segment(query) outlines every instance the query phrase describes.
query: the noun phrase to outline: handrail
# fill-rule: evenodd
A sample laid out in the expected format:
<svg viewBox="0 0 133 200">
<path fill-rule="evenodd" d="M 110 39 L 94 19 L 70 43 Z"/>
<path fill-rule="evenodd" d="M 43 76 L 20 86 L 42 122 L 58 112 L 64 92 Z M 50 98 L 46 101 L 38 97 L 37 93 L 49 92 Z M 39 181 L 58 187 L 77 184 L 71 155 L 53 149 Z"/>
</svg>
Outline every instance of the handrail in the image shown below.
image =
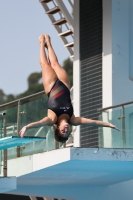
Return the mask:
<svg viewBox="0 0 133 200">
<path fill-rule="evenodd" d="M 102 112 L 106 110 L 113 109 L 111 108 L 116 108 L 122 106 L 122 107 L 126 105 L 133 104 L 133 101 L 129 101 L 131 102 L 127 102 L 125 103 L 119 104 L 112 106 L 107 107 L 100 109 L 96 110 L 99 112 Z"/>
<path fill-rule="evenodd" d="M 23 112 L 24 114 L 24 110 L 22 113 L 20 110 L 20 106 L 24 104 L 25 103 L 27 103 L 31 101 L 29 100 L 33 100 L 40 95 L 42 95 L 46 93 L 43 91 L 36 93 L 22 98 L 18 99 L 2 105 L 0 105 L 0 112 L 1 110 L 0 116 L 2 116 L 6 114 L 3 110 L 7 111 L 6 110 L 14 106 L 18 107 L 17 108 L 17 123 L 16 121 L 17 125 L 17 134 L 19 134 L 20 128 L 20 117 L 22 116 L 20 116 Z M 17 148 L 17 157 L 20 157 L 20 148 Z M 70 90 L 70 94 L 72 94 L 73 90 L 73 86 Z M 56 141 L 55 146 L 57 147 L 54 149 L 58 148 L 58 144 Z M 3 111 L 3 114 L 2 112 Z M 37 133 L 38 135 L 38 132 Z"/>
<path fill-rule="evenodd" d="M 45 94 L 45 91 L 41 91 L 41 92 L 36 93 L 22 98 L 9 102 L 5 104 L 0 105 L 0 110 L 2 108 L 11 106 L 19 102 L 19 101 L 22 102 L 28 100 L 29 100 L 42 94 Z M 71 93 L 73 89 L 73 85 L 70 90 Z"/>
<path fill-rule="evenodd" d="M 19 102 L 17 101 L 21 101 L 22 102 L 23 101 L 30 100 L 30 99 L 38 96 L 42 94 L 45 94 L 45 92 L 43 91 L 36 93 L 22 98 L 15 100 L 5 104 L 1 105 L 0 104 L 0 109 L 5 107 L 14 105 L 15 104 Z"/>
</svg>

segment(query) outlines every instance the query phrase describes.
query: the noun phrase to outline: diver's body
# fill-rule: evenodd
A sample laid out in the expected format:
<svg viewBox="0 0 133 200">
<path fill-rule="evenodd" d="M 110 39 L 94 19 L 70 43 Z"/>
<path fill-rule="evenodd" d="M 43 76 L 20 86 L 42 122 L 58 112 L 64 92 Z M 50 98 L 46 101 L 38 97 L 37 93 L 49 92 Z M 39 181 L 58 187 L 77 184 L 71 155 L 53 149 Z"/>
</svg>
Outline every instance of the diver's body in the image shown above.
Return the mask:
<svg viewBox="0 0 133 200">
<path fill-rule="evenodd" d="M 55 130 L 56 140 L 61 141 L 63 142 L 67 140 L 69 135 L 70 129 L 69 124 L 74 126 L 81 125 L 96 126 L 109 127 L 118 130 L 118 129 L 115 125 L 101 121 L 97 120 L 93 120 L 81 117 L 75 117 L 70 97 L 70 82 L 68 76 L 66 72 L 59 64 L 55 53 L 51 44 L 50 37 L 46 34 L 39 36 L 40 50 L 40 64 L 42 68 L 42 80 L 45 92 L 47 94 L 49 98 L 48 103 L 48 109 L 47 116 L 40 120 L 36 122 L 31 123 L 23 127 L 20 132 L 20 136 L 23 137 L 26 130 L 26 129 L 48 125 L 54 125 L 56 124 L 57 126 Z M 47 48 L 48 52 L 48 58 L 47 58 L 45 50 L 45 46 Z"/>
</svg>

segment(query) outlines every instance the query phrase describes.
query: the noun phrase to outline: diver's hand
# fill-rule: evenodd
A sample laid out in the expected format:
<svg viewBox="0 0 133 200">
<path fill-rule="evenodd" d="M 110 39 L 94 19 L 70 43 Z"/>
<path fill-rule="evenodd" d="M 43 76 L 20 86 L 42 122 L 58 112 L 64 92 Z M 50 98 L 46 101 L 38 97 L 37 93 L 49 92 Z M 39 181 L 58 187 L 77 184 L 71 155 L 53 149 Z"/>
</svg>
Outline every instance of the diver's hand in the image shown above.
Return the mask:
<svg viewBox="0 0 133 200">
<path fill-rule="evenodd" d="M 19 134 L 21 138 L 25 136 L 24 135 L 27 129 L 27 126 L 25 126 L 20 130 Z"/>
<path fill-rule="evenodd" d="M 111 124 L 110 123 L 110 128 L 115 129 L 118 131 L 120 131 L 115 125 Z"/>
</svg>

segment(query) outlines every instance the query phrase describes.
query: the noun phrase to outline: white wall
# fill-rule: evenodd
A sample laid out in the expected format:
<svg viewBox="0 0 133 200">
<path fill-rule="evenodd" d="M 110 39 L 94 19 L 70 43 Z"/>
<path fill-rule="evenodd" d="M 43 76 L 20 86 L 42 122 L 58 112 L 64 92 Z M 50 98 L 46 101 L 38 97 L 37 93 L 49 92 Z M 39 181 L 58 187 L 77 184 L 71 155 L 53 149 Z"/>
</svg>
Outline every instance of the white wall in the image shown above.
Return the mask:
<svg viewBox="0 0 133 200">
<path fill-rule="evenodd" d="M 73 93 L 74 107 L 74 112 L 75 116 L 80 116 L 80 64 L 79 45 L 79 13 L 79 0 L 75 0 L 74 3 L 74 55 L 73 72 L 73 83 L 74 89 Z M 80 147 L 80 126 L 76 126 L 78 127 L 74 127 L 74 147 Z"/>
<path fill-rule="evenodd" d="M 132 90 L 133 86 L 133 27 L 133 0 L 103 0 L 103 108 L 106 107 L 130 101 L 133 101 L 133 94 Z M 116 111 L 112 114 L 113 115 L 109 114 L 110 121 L 118 126 L 121 130 L 122 135 L 122 120 L 118 120 L 117 117 L 121 116 L 121 108 L 120 108 Z M 104 141 L 105 147 L 111 147 L 114 139 L 112 136 L 112 129 L 104 129 Z M 126 114 L 126 128 L 127 140 L 129 143 L 129 126 L 128 119 L 131 112 L 127 111 Z M 119 136 L 115 138 L 117 142 L 121 145 L 122 138 L 118 135 Z M 102 120 L 107 121 L 107 116 L 105 113 Z"/>
<path fill-rule="evenodd" d="M 132 45 L 131 30 L 131 21 L 130 23 L 128 22 L 132 20 L 129 20 L 131 16 L 130 13 L 133 13 L 133 9 L 131 12 L 131 8 L 129 9 L 130 5 L 129 4 L 129 0 L 123 1 L 125 0 L 118 0 L 120 1 L 112 0 L 112 73 L 112 102 L 113 105 L 131 101 L 133 100 L 133 94 L 132 90 L 133 86 L 133 82 L 129 78 L 129 69 L 131 69 L 132 68 L 131 63 L 133 63 L 133 58 L 131 53 L 132 51 L 131 49 Z"/>
<path fill-rule="evenodd" d="M 111 0 L 103 0 L 103 57 L 102 74 L 102 81 L 103 89 L 102 91 L 103 95 L 103 107 L 107 107 L 112 105 L 112 33 L 112 4 Z"/>
<path fill-rule="evenodd" d="M 118 104 L 133 100 L 133 94 L 132 90 L 133 86 L 133 49 L 133 0 L 103 0 L 103 107 L 107 107 L 109 106 Z"/>
<path fill-rule="evenodd" d="M 103 99 L 102 104 L 103 108 L 106 107 L 111 106 L 112 104 L 112 1 L 110 0 L 103 0 L 103 54 L 102 73 L 102 94 Z M 104 147 L 108 147 L 110 148 L 112 144 L 112 136 L 111 129 L 107 128 L 104 128 L 103 131 L 103 137 Z M 103 119 L 101 120 L 105 121 L 112 120 L 112 114 L 103 113 Z"/>
</svg>

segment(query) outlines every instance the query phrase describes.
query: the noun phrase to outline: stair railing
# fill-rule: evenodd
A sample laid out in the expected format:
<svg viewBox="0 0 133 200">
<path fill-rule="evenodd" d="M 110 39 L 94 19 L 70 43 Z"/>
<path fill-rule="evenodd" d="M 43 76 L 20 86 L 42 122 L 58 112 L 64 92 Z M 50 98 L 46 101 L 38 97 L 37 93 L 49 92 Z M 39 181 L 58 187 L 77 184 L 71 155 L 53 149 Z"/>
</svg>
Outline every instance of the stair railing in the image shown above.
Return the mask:
<svg viewBox="0 0 133 200">
<path fill-rule="evenodd" d="M 49 17 L 52 23 L 56 30 L 57 30 L 58 34 L 62 40 L 64 44 L 64 48 L 65 46 L 69 52 L 71 58 L 75 57 L 74 56 L 74 49 L 73 51 L 74 43 L 74 26 L 73 28 L 74 21 L 72 15 L 70 13 L 62 0 L 39 0 L 43 7 L 46 13 Z M 52 3 L 54 7 L 52 9 L 47 5 L 50 3 Z M 56 19 L 55 14 L 59 14 L 60 18 L 61 19 Z M 73 8 L 73 5 L 71 1 L 68 1 L 72 8 Z M 68 41 L 68 36 L 70 36 L 72 41 Z M 65 32 L 63 29 L 65 25 Z"/>
</svg>

